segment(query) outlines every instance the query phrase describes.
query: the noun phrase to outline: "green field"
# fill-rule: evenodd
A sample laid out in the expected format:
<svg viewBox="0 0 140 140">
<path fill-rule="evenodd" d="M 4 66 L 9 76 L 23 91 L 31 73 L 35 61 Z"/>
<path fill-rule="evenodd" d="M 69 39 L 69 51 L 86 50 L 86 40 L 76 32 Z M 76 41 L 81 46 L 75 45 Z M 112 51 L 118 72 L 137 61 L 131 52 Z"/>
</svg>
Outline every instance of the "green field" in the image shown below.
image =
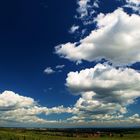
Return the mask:
<svg viewBox="0 0 140 140">
<path fill-rule="evenodd" d="M 104 133 L 99 136 L 100 135 L 94 136 L 96 135 L 92 135 L 88 133 L 86 133 L 64 132 L 59 131 L 59 132 L 45 130 L 45 131 L 36 130 L 16 129 L 9 129 L 5 128 L 7 129 L 0 129 L 0 140 L 94 140 L 92 139 L 99 140 L 140 140 L 140 133 L 139 129 L 137 130 L 133 130 L 129 131 L 129 130 L 125 132 L 126 131 L 121 132 L 121 134 L 117 132 L 111 132 L 112 134 L 112 136 L 108 135 L 108 133 Z"/>
</svg>

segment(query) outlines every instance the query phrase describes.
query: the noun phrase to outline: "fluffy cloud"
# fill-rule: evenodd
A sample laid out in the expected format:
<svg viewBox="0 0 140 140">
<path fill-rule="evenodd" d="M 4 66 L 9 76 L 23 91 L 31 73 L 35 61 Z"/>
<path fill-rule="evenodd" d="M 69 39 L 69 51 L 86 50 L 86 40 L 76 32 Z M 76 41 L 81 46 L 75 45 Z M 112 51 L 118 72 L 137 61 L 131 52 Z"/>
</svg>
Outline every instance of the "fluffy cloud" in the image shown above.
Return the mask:
<svg viewBox="0 0 140 140">
<path fill-rule="evenodd" d="M 10 91 L 6 91 L 1 94 L 0 95 L 0 110 L 12 110 L 18 108 L 27 107 L 27 108 L 35 105 L 36 103 L 33 99 L 28 97 L 24 97 L 14 93 L 15 92 Z"/>
<path fill-rule="evenodd" d="M 65 108 L 62 106 L 55 107 L 49 108 L 41 106 L 33 99 L 29 97 L 25 97 L 15 93 L 11 91 L 5 91 L 1 94 L 0 95 L 0 122 L 5 122 L 7 126 L 11 125 L 20 124 L 20 125 L 27 124 L 42 124 L 46 125 L 48 123 L 59 123 L 55 120 L 50 120 L 44 119 L 40 117 L 38 116 L 42 114 L 46 115 L 53 114 L 70 113 L 72 112 L 72 109 L 68 107 L 69 108 Z"/>
<path fill-rule="evenodd" d="M 122 9 L 118 9 L 112 13 L 105 15 L 100 13 L 96 19 L 98 29 L 94 30 L 86 37 L 78 42 L 72 43 L 68 43 L 60 45 L 55 48 L 57 54 L 64 58 L 69 59 L 69 60 L 79 62 L 83 60 L 90 61 L 90 62 L 104 58 L 108 59 L 116 65 L 121 65 L 130 64 L 135 62 L 140 61 L 140 51 L 139 47 L 140 41 L 140 18 L 138 15 L 132 14 L 131 16 L 124 12 L 123 11 Z"/>
<path fill-rule="evenodd" d="M 140 98 L 140 73 L 130 68 L 118 68 L 118 69 L 108 65 L 98 64 L 93 68 L 87 69 L 86 69 L 79 72 L 70 72 L 67 77 L 66 81 L 66 85 L 75 95 L 79 95 L 81 96 L 76 103 L 73 110 L 77 117 L 86 119 L 91 120 L 95 120 L 99 121 L 101 117 L 102 118 L 107 121 L 108 120 L 119 120 L 120 118 L 124 118 L 124 117 L 127 112 L 127 107 L 135 102 L 135 101 L 139 96 Z"/>
<path fill-rule="evenodd" d="M 56 72 L 51 68 L 51 67 L 47 67 L 44 71 L 44 73 L 49 74 L 47 75 L 52 74 Z"/>
<path fill-rule="evenodd" d="M 140 73 L 130 68 L 119 68 L 113 67 L 116 66 L 120 66 L 129 65 L 136 62 L 140 62 L 140 53 L 139 49 L 140 39 L 140 19 L 139 15 L 135 14 L 130 15 L 124 12 L 122 8 L 119 8 L 112 13 L 104 14 L 99 14 L 96 18 L 91 20 L 96 22 L 97 26 L 88 36 L 78 42 L 62 44 L 55 48 L 56 53 L 61 57 L 77 63 L 83 62 L 81 61 L 85 60 L 91 62 L 100 60 L 103 58 L 113 63 L 113 66 L 105 64 L 98 64 L 93 68 L 84 69 L 79 72 L 69 72 L 65 84 L 72 93 L 72 94 L 80 96 L 80 97 L 74 105 L 72 110 L 73 116 L 67 119 L 68 122 L 80 123 L 83 124 L 88 123 L 102 126 L 107 124 L 114 125 L 120 123 L 120 125 L 125 124 L 131 125 L 135 123 L 140 123 L 139 113 L 131 116 L 128 115 L 128 107 L 136 102 L 136 101 L 140 96 L 139 89 L 140 91 Z M 79 0 L 79 7 L 78 11 L 81 15 L 80 18 L 85 22 L 86 16 L 91 18 L 89 10 L 91 5 L 90 0 Z M 140 3 L 136 0 L 127 0 L 127 5 L 123 6 L 125 7 L 134 5 L 138 7 Z M 94 5 L 98 8 L 98 3 Z"/>
<path fill-rule="evenodd" d="M 101 97 L 96 97 L 97 93 L 93 92 L 94 91 L 85 92 L 81 92 L 81 96 L 73 107 L 68 107 L 66 108 L 62 106 L 55 107 L 49 108 L 41 106 L 33 99 L 29 97 L 22 96 L 18 94 L 11 91 L 4 91 L 4 92 L 0 94 L 0 121 L 1 125 L 6 126 L 38 126 L 48 126 L 48 125 L 52 127 L 57 125 L 57 126 L 61 127 L 62 125 L 65 126 L 74 126 L 83 125 L 87 126 L 94 125 L 100 126 L 106 125 L 104 124 L 111 125 L 116 124 L 120 122 L 126 124 L 136 123 L 140 123 L 140 119 L 139 114 L 134 114 L 133 116 L 129 116 L 126 118 L 124 118 L 124 114 L 125 114 L 127 110 L 126 107 L 119 103 L 103 102 Z M 61 120 L 61 118 L 59 121 L 55 120 L 47 120 L 47 115 L 54 114 L 58 115 L 62 113 L 68 113 L 72 114 L 72 117 L 65 120 Z M 42 114 L 46 115 L 46 118 L 42 118 L 41 115 Z M 102 117 L 102 123 L 100 120 Z"/>
</svg>

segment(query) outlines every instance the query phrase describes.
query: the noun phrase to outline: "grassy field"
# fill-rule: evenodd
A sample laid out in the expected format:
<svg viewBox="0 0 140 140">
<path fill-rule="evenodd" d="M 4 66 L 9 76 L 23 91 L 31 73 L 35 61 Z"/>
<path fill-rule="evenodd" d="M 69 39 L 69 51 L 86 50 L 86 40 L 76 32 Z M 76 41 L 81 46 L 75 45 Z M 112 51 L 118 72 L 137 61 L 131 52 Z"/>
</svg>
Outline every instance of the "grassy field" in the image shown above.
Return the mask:
<svg viewBox="0 0 140 140">
<path fill-rule="evenodd" d="M 129 130 L 121 132 L 111 132 L 112 137 L 108 132 L 103 133 L 99 135 L 91 134 L 91 132 L 89 133 L 69 132 L 63 132 L 59 131 L 59 132 L 54 131 L 50 131 L 46 130 L 45 131 L 35 130 L 17 129 L 0 129 L 0 140 L 94 140 L 92 139 L 99 140 L 140 140 L 140 131 L 139 129 L 133 130 Z"/>
</svg>

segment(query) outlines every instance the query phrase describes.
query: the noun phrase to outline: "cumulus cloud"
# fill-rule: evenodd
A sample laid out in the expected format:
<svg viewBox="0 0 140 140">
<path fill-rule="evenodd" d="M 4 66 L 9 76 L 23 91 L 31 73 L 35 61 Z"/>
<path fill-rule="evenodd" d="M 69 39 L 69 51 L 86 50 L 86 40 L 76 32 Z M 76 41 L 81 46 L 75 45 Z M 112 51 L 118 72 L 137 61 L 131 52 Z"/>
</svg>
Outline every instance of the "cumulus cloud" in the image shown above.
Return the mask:
<svg viewBox="0 0 140 140">
<path fill-rule="evenodd" d="M 91 62 L 97 60 L 95 61 L 102 59 L 100 58 L 104 58 L 111 61 L 112 62 L 116 65 L 123 65 L 130 64 L 135 62 L 140 61 L 140 51 L 139 47 L 140 41 L 140 18 L 138 15 L 132 14 L 131 16 L 126 13 L 121 9 L 118 9 L 112 13 L 106 14 L 107 15 L 101 14 L 100 13 L 96 19 L 98 29 L 94 30 L 86 37 L 78 42 L 72 43 L 69 42 L 65 44 L 60 45 L 56 47 L 55 46 L 56 53 L 62 57 L 72 61 L 76 61 L 76 62 L 84 60 Z"/>
<path fill-rule="evenodd" d="M 32 98 L 23 96 L 20 95 L 11 91 L 4 91 L 4 92 L 0 94 L 0 122 L 2 122 L 6 124 L 8 126 L 16 124 L 21 124 L 19 125 L 28 124 L 41 124 L 45 125 L 48 123 L 59 123 L 55 120 L 50 120 L 44 119 L 40 117 L 38 116 L 42 114 L 46 115 L 53 114 L 70 113 L 72 112 L 72 109 L 68 107 L 66 108 L 62 106 L 55 107 L 49 108 L 41 106 Z"/>
<path fill-rule="evenodd" d="M 90 11 L 95 12 L 97 11 L 91 10 L 92 5 L 90 0 L 78 0 L 79 7 L 77 10 L 81 16 L 79 18 L 84 22 L 84 26 L 88 22 L 92 22 L 96 23 L 97 27 L 87 36 L 83 39 L 78 42 L 70 42 L 56 46 L 55 49 L 56 53 L 61 57 L 77 63 L 81 63 L 84 60 L 91 62 L 96 61 L 100 61 L 101 59 L 105 59 L 109 62 L 113 63 L 113 67 L 107 64 L 97 64 L 94 68 L 90 68 L 75 72 L 69 72 L 66 81 L 66 85 L 72 94 L 80 96 L 80 97 L 76 102 L 72 110 L 73 116 L 67 119 L 68 122 L 80 123 L 83 124 L 88 123 L 102 126 L 107 124 L 114 125 L 120 123 L 120 126 L 126 124 L 131 125 L 135 123 L 140 123 L 140 118 L 139 114 L 135 114 L 131 116 L 128 115 L 128 107 L 136 102 L 136 101 L 140 96 L 139 89 L 140 91 L 139 83 L 140 85 L 140 73 L 137 71 L 130 68 L 117 68 L 114 66 L 123 66 L 132 64 L 140 61 L 140 53 L 139 49 L 140 39 L 140 16 L 136 14 L 128 14 L 122 10 L 126 7 L 131 8 L 136 11 L 139 5 L 139 1 L 135 0 L 126 0 L 127 4 L 116 10 L 112 13 L 105 14 L 101 13 L 94 19 Z M 97 8 L 99 7 L 97 0 L 93 5 Z"/>
<path fill-rule="evenodd" d="M 24 97 L 14 93 L 15 92 L 10 91 L 6 91 L 1 94 L 0 95 L 0 110 L 12 110 L 18 108 L 34 106 L 36 103 L 33 99 L 28 97 Z"/>
<path fill-rule="evenodd" d="M 115 103 L 105 100 L 108 102 L 104 102 L 102 97 L 97 97 L 97 93 L 96 93 L 92 91 L 85 92 L 81 92 L 81 96 L 73 107 L 65 107 L 61 106 L 49 108 L 40 105 L 32 98 L 20 95 L 11 91 L 4 91 L 4 92 L 0 94 L 0 120 L 1 126 L 48 126 L 48 125 L 52 127 L 57 125 L 57 126 L 61 127 L 62 125 L 65 126 L 74 126 L 83 125 L 88 126 L 93 125 L 102 126 L 106 124 L 109 125 L 113 125 L 115 121 L 116 122 L 115 124 L 121 121 L 121 123 L 127 124 L 136 123 L 140 123 L 140 119 L 139 114 L 135 114 L 124 119 L 124 115 L 127 111 L 126 106 L 118 102 L 119 103 Z M 65 120 L 47 120 L 47 115 L 54 114 L 58 115 L 62 113 L 68 113 L 72 115 L 72 117 Z M 132 97 L 132 101 L 135 98 L 139 96 L 140 95 L 133 95 L 136 97 Z M 42 118 L 41 115 L 42 114 L 46 115 L 46 118 Z M 113 97 L 115 98 L 115 95 L 111 95 Z M 100 120 L 102 117 L 102 123 Z"/>
<path fill-rule="evenodd" d="M 49 74 L 47 75 L 52 74 L 56 72 L 51 68 L 51 67 L 47 67 L 44 71 L 44 73 Z"/>
<path fill-rule="evenodd" d="M 80 72 L 69 72 L 66 81 L 66 85 L 74 95 L 79 95 L 81 96 L 76 103 L 73 110 L 75 115 L 81 118 L 90 120 L 95 121 L 95 120 L 99 121 L 102 117 L 104 121 L 111 120 L 118 120 L 123 119 L 125 118 L 125 114 L 128 112 L 127 107 L 132 104 L 135 103 L 135 100 L 140 97 L 140 73 L 130 68 L 115 68 L 108 65 L 98 64 L 93 68 L 81 70 Z"/>
</svg>

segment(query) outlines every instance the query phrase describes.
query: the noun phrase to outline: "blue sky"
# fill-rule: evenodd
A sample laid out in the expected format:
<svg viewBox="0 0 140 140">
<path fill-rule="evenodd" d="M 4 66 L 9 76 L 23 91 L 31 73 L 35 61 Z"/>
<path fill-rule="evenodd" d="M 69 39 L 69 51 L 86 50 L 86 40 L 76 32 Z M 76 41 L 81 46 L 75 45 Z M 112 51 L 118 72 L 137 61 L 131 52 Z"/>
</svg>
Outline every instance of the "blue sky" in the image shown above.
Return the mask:
<svg viewBox="0 0 140 140">
<path fill-rule="evenodd" d="M 25 1 L 0 1 L 0 65 L 1 65 L 0 72 L 1 81 L 0 84 L 0 126 L 51 127 L 95 127 L 140 126 L 139 107 L 140 103 L 139 99 L 140 95 L 139 91 L 140 89 L 140 62 L 140 47 L 139 49 L 140 39 L 140 0 L 134 0 L 77 0 L 55 1 L 51 0 L 31 1 L 23 0 Z"/>
</svg>

